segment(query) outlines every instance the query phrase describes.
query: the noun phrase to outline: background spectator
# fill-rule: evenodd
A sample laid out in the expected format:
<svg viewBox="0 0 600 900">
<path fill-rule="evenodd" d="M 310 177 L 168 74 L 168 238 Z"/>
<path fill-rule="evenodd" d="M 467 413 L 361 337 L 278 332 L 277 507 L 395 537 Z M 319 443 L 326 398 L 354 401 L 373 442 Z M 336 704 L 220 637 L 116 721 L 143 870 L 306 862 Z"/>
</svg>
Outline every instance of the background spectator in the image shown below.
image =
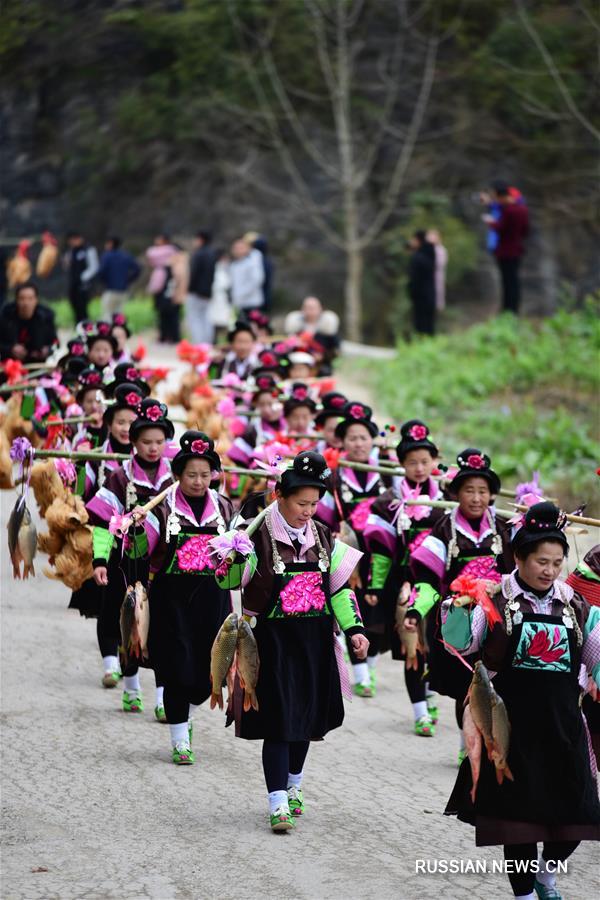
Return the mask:
<svg viewBox="0 0 600 900">
<path fill-rule="evenodd" d="M 121 238 L 113 236 L 107 239 L 104 252 L 101 258 L 98 277 L 106 286 L 101 298 L 102 308 L 102 316 L 104 320 L 110 320 L 115 313 L 121 312 L 128 297 L 128 290 L 132 282 L 136 280 L 140 274 L 141 268 L 133 256 L 121 248 Z"/>
<path fill-rule="evenodd" d="M 427 240 L 425 231 L 419 230 L 413 236 L 409 242 L 409 246 L 412 252 L 409 263 L 409 273 L 408 290 L 413 308 L 413 320 L 414 328 L 417 333 L 432 335 L 435 333 L 435 313 L 436 307 L 435 284 L 435 254 L 434 245 Z"/>
<path fill-rule="evenodd" d="M 484 215 L 483 220 L 497 233 L 498 239 L 494 252 L 500 272 L 502 284 L 502 310 L 518 314 L 521 296 L 520 273 L 520 262 L 525 250 L 525 241 L 529 233 L 529 212 L 522 195 L 511 190 L 506 182 L 495 182 L 491 196 L 492 202 L 499 205 L 500 213 L 497 219 L 491 214 Z"/>
<path fill-rule="evenodd" d="M 68 292 L 71 305 L 76 323 L 88 318 L 87 311 L 90 296 L 91 284 L 99 269 L 99 263 L 97 251 L 93 246 L 87 244 L 82 234 L 76 230 L 67 234 L 67 242 L 69 249 L 66 255 L 66 265 L 68 273 L 69 287 Z"/>
<path fill-rule="evenodd" d="M 268 245 L 266 239 L 261 235 L 255 232 L 249 232 L 245 234 L 243 239 L 261 253 L 263 261 L 264 279 L 262 287 L 263 297 L 262 311 L 269 312 L 272 308 L 272 297 L 274 270 L 274 264 L 272 259 L 268 253 Z"/>
<path fill-rule="evenodd" d="M 263 259 L 262 254 L 243 239 L 238 239 L 232 246 L 232 260 L 230 266 L 231 289 L 232 303 L 237 311 L 262 308 L 264 301 L 263 290 L 264 276 L 265 278 Z"/>
<path fill-rule="evenodd" d="M 222 250 L 216 253 L 216 262 L 212 290 L 212 297 L 209 309 L 209 318 L 214 330 L 215 341 L 222 339 L 227 333 L 231 324 L 231 315 L 232 309 L 230 295 L 231 285 L 229 256 Z"/>
<path fill-rule="evenodd" d="M 332 362 L 338 352 L 340 344 L 340 338 L 339 334 L 340 322 L 338 315 L 330 310 L 324 310 L 320 300 L 310 295 L 303 300 L 301 310 L 289 313 L 286 317 L 284 327 L 286 334 L 306 335 L 316 342 L 322 350 L 321 364 L 319 370 L 320 375 L 330 374 Z"/>
<path fill-rule="evenodd" d="M 435 302 L 436 310 L 440 311 L 445 309 L 446 301 L 446 272 L 448 260 L 448 252 L 445 246 L 443 246 L 441 236 L 437 229 L 429 229 L 426 234 L 426 239 L 434 246 L 435 262 L 434 280 L 435 294 Z"/>
<path fill-rule="evenodd" d="M 194 243 L 196 248 L 192 254 L 190 264 L 189 291 L 186 298 L 186 319 L 192 344 L 212 343 L 214 335 L 214 327 L 209 313 L 215 273 L 216 257 L 215 251 L 211 244 L 211 233 L 207 231 L 198 231 Z"/>
<path fill-rule="evenodd" d="M 0 355 L 2 359 L 15 358 L 24 363 L 45 361 L 52 351 L 54 344 L 58 343 L 53 311 L 39 302 L 38 287 L 32 282 L 26 282 L 15 289 L 15 302 L 4 304 L 0 312 Z"/>
<path fill-rule="evenodd" d="M 178 250 L 166 234 L 159 234 L 154 240 L 154 244 L 146 250 L 146 257 L 152 270 L 147 290 L 153 297 L 158 319 L 159 341 L 169 343 L 179 340 L 179 323 L 180 307 L 173 302 L 174 280 L 170 263 Z"/>
</svg>

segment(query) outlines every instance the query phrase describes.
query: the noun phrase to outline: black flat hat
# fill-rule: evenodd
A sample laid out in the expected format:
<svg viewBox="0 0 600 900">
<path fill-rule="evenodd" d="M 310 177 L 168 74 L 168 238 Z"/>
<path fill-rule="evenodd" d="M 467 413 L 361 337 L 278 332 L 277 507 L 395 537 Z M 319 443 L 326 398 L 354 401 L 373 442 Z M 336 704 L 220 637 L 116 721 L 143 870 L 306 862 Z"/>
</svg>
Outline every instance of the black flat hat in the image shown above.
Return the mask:
<svg viewBox="0 0 600 900">
<path fill-rule="evenodd" d="M 378 432 L 377 424 L 371 420 L 372 412 L 370 407 L 364 404 L 353 401 L 348 401 L 344 407 L 342 407 L 340 415 L 343 416 L 343 420 L 336 426 L 335 435 L 343 441 L 348 430 L 352 425 L 359 424 L 363 425 L 373 438 L 377 436 Z"/>
<path fill-rule="evenodd" d="M 221 460 L 214 448 L 214 442 L 203 432 L 196 430 L 187 430 L 180 438 L 180 449 L 171 462 L 171 467 L 174 474 L 179 475 L 183 472 L 186 462 L 191 459 L 203 459 L 207 461 L 211 467 L 211 470 L 221 471 Z"/>
<path fill-rule="evenodd" d="M 310 396 L 309 386 L 302 382 L 294 382 L 291 386 L 289 395 L 284 404 L 284 416 L 286 416 L 295 409 L 305 405 L 313 414 L 316 410 L 316 403 Z"/>
<path fill-rule="evenodd" d="M 491 462 L 489 457 L 476 448 L 467 448 L 457 455 L 457 462 L 459 470 L 450 483 L 448 488 L 451 493 L 456 496 L 460 486 L 467 478 L 474 477 L 484 478 L 488 482 L 491 493 L 495 495 L 499 492 L 501 485 L 500 479 L 496 473 L 491 469 Z"/>
<path fill-rule="evenodd" d="M 76 401 L 80 406 L 85 394 L 92 389 L 105 393 L 105 386 L 102 379 L 102 375 L 101 371 L 93 366 L 88 366 L 78 373 L 77 380 L 79 388 L 76 394 Z"/>
<path fill-rule="evenodd" d="M 111 423 L 117 411 L 127 409 L 133 411 L 137 415 L 144 396 L 140 389 L 136 384 L 123 382 L 117 386 L 114 393 L 114 398 L 115 402 L 108 406 L 103 415 L 103 420 L 107 425 Z"/>
<path fill-rule="evenodd" d="M 106 393 L 107 397 L 112 397 L 118 385 L 125 383 L 134 384 L 142 393 L 144 398 L 150 395 L 150 386 L 141 377 L 139 370 L 130 362 L 118 363 L 113 372 L 113 381 L 106 385 Z"/>
<path fill-rule="evenodd" d="M 569 546 L 564 531 L 567 521 L 565 514 L 554 504 L 548 501 L 543 501 L 530 507 L 525 514 L 523 523 L 513 536 L 511 544 L 518 556 L 519 550 L 529 545 L 546 541 L 555 541 L 561 543 L 566 555 L 569 551 Z"/>
</svg>

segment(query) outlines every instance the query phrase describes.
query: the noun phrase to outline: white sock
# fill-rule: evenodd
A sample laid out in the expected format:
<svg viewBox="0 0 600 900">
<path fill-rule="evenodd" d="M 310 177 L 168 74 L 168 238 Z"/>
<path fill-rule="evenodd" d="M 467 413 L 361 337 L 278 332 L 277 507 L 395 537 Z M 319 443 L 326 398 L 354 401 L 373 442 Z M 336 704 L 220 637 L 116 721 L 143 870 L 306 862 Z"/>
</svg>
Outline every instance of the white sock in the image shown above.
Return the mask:
<svg viewBox="0 0 600 900">
<path fill-rule="evenodd" d="M 540 855 L 538 862 L 539 864 L 538 871 L 536 874 L 536 879 L 546 887 L 554 887 L 556 884 L 556 862 L 552 860 L 552 871 L 548 871 L 547 865 L 547 861 Z"/>
<path fill-rule="evenodd" d="M 289 810 L 288 801 L 287 790 L 281 790 L 268 793 L 270 812 L 271 816 L 279 807 L 283 807 Z"/>
<path fill-rule="evenodd" d="M 437 698 L 438 696 L 436 692 L 429 691 L 426 686 L 426 700 L 430 702 L 430 705 L 437 705 Z"/>
<path fill-rule="evenodd" d="M 193 717 L 196 711 L 199 707 L 199 705 L 189 703 L 189 715 L 188 720 L 191 721 L 193 720 Z"/>
<path fill-rule="evenodd" d="M 170 735 L 172 744 L 174 747 L 178 744 L 183 744 L 189 748 L 188 722 L 183 722 L 183 723 L 169 724 Z"/>
<path fill-rule="evenodd" d="M 536 900 L 534 891 L 525 895 L 515 895 L 515 896 L 514 900 Z"/>
<path fill-rule="evenodd" d="M 426 701 L 419 701 L 412 704 L 414 714 L 415 722 L 422 717 L 427 715 L 427 705 Z"/>
<path fill-rule="evenodd" d="M 377 660 L 377 656 L 367 656 L 367 664 L 369 669 L 375 669 Z"/>
<path fill-rule="evenodd" d="M 465 747 L 465 743 L 464 734 L 462 730 L 462 728 L 459 732 L 459 749 L 464 751 Z"/>
<path fill-rule="evenodd" d="M 288 776 L 288 780 L 287 784 L 288 788 L 295 787 L 299 789 L 301 788 L 303 776 L 303 772 L 297 774 L 289 773 Z"/>
<path fill-rule="evenodd" d="M 164 693 L 164 686 L 156 686 L 155 703 L 155 707 L 159 707 L 164 705 L 163 699 Z"/>
<path fill-rule="evenodd" d="M 369 667 L 368 667 L 367 663 L 359 663 L 352 666 L 353 670 L 355 684 L 359 684 L 367 686 L 370 685 Z"/>
<path fill-rule="evenodd" d="M 116 672 L 120 671 L 119 658 L 116 656 L 104 656 L 103 658 L 104 672 L 107 673 L 112 672 Z"/>
<path fill-rule="evenodd" d="M 123 681 L 124 686 L 124 690 L 131 694 L 135 694 L 140 695 L 141 691 L 141 687 L 139 679 L 139 673 L 134 674 L 136 675 L 130 676 L 124 676 Z"/>
</svg>

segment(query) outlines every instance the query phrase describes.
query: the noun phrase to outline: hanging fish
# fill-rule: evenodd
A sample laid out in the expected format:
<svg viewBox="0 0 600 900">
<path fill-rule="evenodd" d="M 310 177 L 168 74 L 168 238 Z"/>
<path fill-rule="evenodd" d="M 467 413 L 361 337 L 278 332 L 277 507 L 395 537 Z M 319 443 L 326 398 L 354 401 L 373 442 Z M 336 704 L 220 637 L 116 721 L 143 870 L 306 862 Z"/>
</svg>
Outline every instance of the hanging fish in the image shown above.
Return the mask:
<svg viewBox="0 0 600 900">
<path fill-rule="evenodd" d="M 217 705 L 223 710 L 223 702 L 222 687 L 228 672 L 232 664 L 237 644 L 238 634 L 238 615 L 232 612 L 224 621 L 213 643 L 211 651 L 211 665 L 210 676 L 212 688 L 210 700 L 210 708 L 214 709 Z"/>
<path fill-rule="evenodd" d="M 27 579 L 30 574 L 35 575 L 33 564 L 37 547 L 37 532 L 26 504 L 25 496 L 21 496 L 17 501 L 10 515 L 8 523 L 8 542 L 9 552 L 13 568 L 13 575 L 15 579 Z M 20 566 L 22 561 L 24 565 L 22 576 Z"/>
<path fill-rule="evenodd" d="M 148 659 L 148 649 L 147 647 L 150 621 L 149 607 L 149 603 L 146 589 L 140 581 L 136 581 L 134 591 L 136 600 L 135 617 L 136 630 L 142 655 L 144 659 Z"/>
<path fill-rule="evenodd" d="M 243 707 L 246 712 L 252 708 L 256 711 L 259 707 L 256 692 L 259 669 L 259 660 L 257 644 L 250 625 L 245 619 L 241 619 L 239 625 L 237 649 L 237 666 L 240 684 L 244 691 L 244 700 Z"/>
</svg>

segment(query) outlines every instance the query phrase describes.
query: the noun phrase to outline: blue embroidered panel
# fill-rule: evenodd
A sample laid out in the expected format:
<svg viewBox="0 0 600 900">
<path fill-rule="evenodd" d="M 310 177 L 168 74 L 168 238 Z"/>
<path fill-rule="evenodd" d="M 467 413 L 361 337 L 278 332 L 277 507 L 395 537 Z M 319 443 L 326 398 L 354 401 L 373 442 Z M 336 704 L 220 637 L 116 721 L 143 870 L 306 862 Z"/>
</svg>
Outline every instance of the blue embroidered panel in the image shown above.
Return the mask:
<svg viewBox="0 0 600 900">
<path fill-rule="evenodd" d="M 512 666 L 519 668 L 561 672 L 569 672 L 571 667 L 571 660 L 567 626 L 541 622 L 524 622 L 517 650 L 513 659 Z"/>
</svg>

